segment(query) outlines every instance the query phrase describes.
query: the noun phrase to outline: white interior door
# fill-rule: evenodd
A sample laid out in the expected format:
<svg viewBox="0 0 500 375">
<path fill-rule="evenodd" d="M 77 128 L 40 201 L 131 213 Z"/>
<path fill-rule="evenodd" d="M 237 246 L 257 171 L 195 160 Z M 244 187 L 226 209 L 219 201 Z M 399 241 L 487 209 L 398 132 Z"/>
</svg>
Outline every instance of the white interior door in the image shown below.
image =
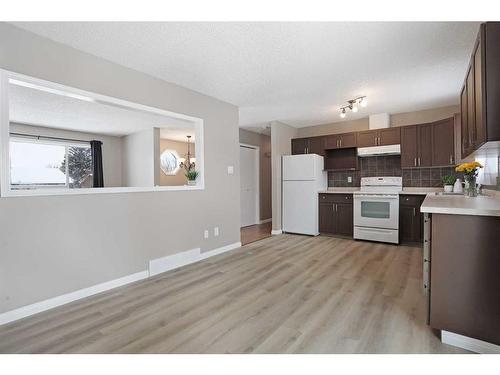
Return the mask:
<svg viewBox="0 0 500 375">
<path fill-rule="evenodd" d="M 240 186 L 241 226 L 243 227 L 256 224 L 259 222 L 258 214 L 258 150 L 257 149 L 244 146 L 240 146 Z"/>
</svg>

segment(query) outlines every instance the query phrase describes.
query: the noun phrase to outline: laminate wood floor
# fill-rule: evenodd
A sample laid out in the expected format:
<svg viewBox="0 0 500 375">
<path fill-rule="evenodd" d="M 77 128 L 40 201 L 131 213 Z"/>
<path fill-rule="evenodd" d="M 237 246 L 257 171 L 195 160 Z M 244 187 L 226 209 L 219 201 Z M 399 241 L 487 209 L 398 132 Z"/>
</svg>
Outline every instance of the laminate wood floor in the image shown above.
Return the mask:
<svg viewBox="0 0 500 375">
<path fill-rule="evenodd" d="M 330 237 L 314 237 L 280 235 L 259 241 L 230 252 L 142 281 L 79 301 L 0 327 L 0 352 L 5 353 L 455 353 L 464 351 L 441 343 L 426 323 L 426 302 L 422 290 L 422 250 L 418 248 L 361 242 Z"/>
</svg>

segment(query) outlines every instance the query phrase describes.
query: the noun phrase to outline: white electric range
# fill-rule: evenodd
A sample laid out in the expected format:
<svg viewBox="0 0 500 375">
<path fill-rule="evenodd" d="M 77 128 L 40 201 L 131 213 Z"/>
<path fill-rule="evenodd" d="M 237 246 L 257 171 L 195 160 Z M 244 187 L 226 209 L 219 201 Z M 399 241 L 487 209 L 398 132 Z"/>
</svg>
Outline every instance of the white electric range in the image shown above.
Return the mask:
<svg viewBox="0 0 500 375">
<path fill-rule="evenodd" d="M 394 243 L 399 243 L 399 194 L 402 190 L 402 177 L 365 177 L 361 179 L 361 186 L 360 191 L 354 192 L 353 197 L 354 204 L 353 208 L 354 222 L 354 238 L 358 239 Z"/>
</svg>

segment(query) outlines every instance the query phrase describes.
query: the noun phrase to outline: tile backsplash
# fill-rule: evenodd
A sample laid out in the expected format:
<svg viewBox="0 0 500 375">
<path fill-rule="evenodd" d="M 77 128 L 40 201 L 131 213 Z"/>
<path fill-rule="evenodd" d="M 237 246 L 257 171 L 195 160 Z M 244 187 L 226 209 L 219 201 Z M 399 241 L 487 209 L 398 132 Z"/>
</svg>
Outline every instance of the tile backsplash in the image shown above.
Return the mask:
<svg viewBox="0 0 500 375">
<path fill-rule="evenodd" d="M 389 156 L 377 156 L 362 158 L 359 161 L 359 170 L 355 171 L 328 172 L 328 187 L 341 187 L 360 186 L 360 177 L 391 176 L 403 176 L 403 186 L 412 187 L 438 187 L 442 186 L 441 178 L 445 175 L 456 175 L 453 167 L 416 168 L 406 169 L 401 169 L 401 157 L 398 154 Z M 348 177 L 352 177 L 352 182 L 348 182 Z"/>
</svg>

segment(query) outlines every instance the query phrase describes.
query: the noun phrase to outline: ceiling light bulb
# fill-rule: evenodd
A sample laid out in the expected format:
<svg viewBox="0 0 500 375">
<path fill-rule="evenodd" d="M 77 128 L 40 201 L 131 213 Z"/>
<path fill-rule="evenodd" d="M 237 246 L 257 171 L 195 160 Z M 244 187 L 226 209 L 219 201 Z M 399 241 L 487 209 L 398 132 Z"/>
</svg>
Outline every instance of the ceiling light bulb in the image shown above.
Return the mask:
<svg viewBox="0 0 500 375">
<path fill-rule="evenodd" d="M 340 114 L 340 116 L 341 118 L 345 118 L 346 116 L 345 108 L 344 110 L 343 108 Z"/>
<path fill-rule="evenodd" d="M 355 105 L 353 105 L 351 109 L 353 113 L 354 111 L 354 113 L 358 112 L 358 107 Z"/>
<path fill-rule="evenodd" d="M 367 105 L 368 104 L 366 99 L 365 98 L 361 98 L 359 102 L 360 106 L 362 107 L 366 107 Z"/>
</svg>

